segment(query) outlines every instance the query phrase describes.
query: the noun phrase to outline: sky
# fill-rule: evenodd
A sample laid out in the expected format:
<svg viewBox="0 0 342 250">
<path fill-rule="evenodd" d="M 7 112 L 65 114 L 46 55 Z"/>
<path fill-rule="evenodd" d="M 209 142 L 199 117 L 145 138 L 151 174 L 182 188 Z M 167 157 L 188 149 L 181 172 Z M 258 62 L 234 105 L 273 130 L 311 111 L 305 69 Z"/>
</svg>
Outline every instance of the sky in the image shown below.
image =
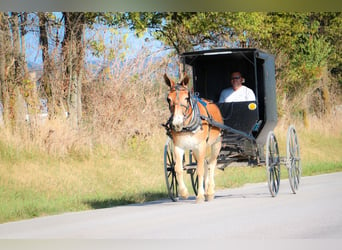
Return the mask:
<svg viewBox="0 0 342 250">
<path fill-rule="evenodd" d="M 94 29 L 86 29 L 86 39 L 90 42 L 99 41 L 103 41 L 106 47 L 110 47 L 122 45 L 123 40 L 125 40 L 125 45 L 123 49 L 127 57 L 134 57 L 142 49 L 147 47 L 153 52 L 163 50 L 164 46 L 162 42 L 155 40 L 148 31 L 142 37 L 138 38 L 133 31 L 127 28 L 114 29 L 101 25 L 96 25 Z M 29 28 L 30 32 L 25 35 L 27 61 L 29 64 L 38 65 L 42 64 L 42 53 L 39 47 L 39 30 L 37 25 L 33 25 Z M 86 57 L 86 61 L 93 61 L 104 60 L 101 58 L 97 58 L 93 55 L 91 53 L 87 53 Z M 62 39 L 64 31 L 62 27 L 58 31 L 56 30 L 51 31 L 56 37 L 57 31 L 60 42 Z M 50 37 L 49 44 L 50 50 L 55 49 L 54 42 Z M 53 13 L 58 17 L 60 17 L 60 13 Z"/>
</svg>

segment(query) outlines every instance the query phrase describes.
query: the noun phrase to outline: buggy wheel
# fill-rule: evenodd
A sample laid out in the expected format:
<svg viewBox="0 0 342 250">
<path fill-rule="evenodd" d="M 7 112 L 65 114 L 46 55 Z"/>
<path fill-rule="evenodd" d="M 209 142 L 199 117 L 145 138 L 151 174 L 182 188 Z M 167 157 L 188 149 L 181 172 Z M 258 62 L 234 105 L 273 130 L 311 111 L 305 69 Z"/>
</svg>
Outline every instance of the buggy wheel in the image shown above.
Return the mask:
<svg viewBox="0 0 342 250">
<path fill-rule="evenodd" d="M 190 172 L 192 187 L 195 195 L 197 196 L 198 184 L 198 178 L 196 169 L 191 169 Z"/>
<path fill-rule="evenodd" d="M 286 166 L 288 170 L 288 176 L 290 184 L 291 189 L 294 194 L 297 192 L 300 183 L 301 173 L 302 172 L 299 145 L 297 135 L 295 128 L 291 125 L 288 129 L 287 135 L 286 150 L 287 148 L 286 155 Z"/>
<path fill-rule="evenodd" d="M 197 170 L 197 162 L 194 158 L 192 154 L 192 150 L 189 150 L 188 157 L 188 163 L 185 163 L 185 161 L 184 160 L 184 165 L 186 164 L 188 169 L 187 172 L 190 174 L 192 187 L 195 195 L 197 196 L 198 186 L 198 178 L 196 168 Z"/>
<path fill-rule="evenodd" d="M 178 185 L 176 177 L 175 166 L 175 162 L 173 148 L 173 143 L 171 139 L 172 138 L 168 138 L 165 145 L 164 150 L 164 168 L 166 183 L 167 188 L 169 196 L 172 201 L 178 201 L 179 198 L 178 193 Z"/>
<path fill-rule="evenodd" d="M 274 197 L 276 196 L 279 190 L 280 180 L 280 159 L 279 155 L 278 144 L 275 136 L 272 130 L 268 134 L 267 138 L 266 147 L 266 165 L 268 184 L 269 190 L 273 198 Z"/>
</svg>

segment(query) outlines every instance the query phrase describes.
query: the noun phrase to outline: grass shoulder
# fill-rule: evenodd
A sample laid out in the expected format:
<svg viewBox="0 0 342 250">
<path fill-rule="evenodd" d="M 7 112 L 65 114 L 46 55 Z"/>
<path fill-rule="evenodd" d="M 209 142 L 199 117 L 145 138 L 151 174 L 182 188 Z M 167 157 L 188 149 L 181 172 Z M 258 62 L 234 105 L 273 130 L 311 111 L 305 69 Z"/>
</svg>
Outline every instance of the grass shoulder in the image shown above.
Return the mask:
<svg viewBox="0 0 342 250">
<path fill-rule="evenodd" d="M 139 203 L 168 197 L 164 178 L 163 151 L 166 136 L 163 131 L 159 131 L 148 137 L 133 137 L 116 147 L 100 144 L 94 145 L 91 150 L 81 151 L 82 147 L 63 155 L 50 154 L 38 147 L 31 145 L 26 147 L 0 139 L 0 223 L 66 212 L 103 208 L 134 203 Z M 300 124 L 297 128 L 301 152 L 303 176 L 342 171 L 342 134 L 340 130 L 328 131 L 321 129 L 306 130 Z M 222 171 L 216 171 L 216 178 L 217 188 L 228 188 L 241 186 L 247 183 L 266 182 L 266 172 L 264 167 L 232 167 Z M 275 131 L 277 136 L 281 155 L 284 155 L 286 136 L 286 128 L 280 124 Z M 282 178 L 287 178 L 286 170 L 282 167 Z"/>
</svg>

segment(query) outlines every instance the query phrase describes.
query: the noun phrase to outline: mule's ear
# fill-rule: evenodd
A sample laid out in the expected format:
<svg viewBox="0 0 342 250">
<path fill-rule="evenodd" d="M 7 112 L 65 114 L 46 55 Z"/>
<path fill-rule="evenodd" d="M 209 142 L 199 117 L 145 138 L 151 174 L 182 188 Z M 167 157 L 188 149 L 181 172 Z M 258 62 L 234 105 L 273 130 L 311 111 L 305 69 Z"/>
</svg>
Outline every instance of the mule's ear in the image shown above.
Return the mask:
<svg viewBox="0 0 342 250">
<path fill-rule="evenodd" d="M 185 72 L 185 75 L 182 81 L 182 85 L 185 86 L 189 83 L 189 78 L 187 74 Z"/>
<path fill-rule="evenodd" d="M 165 72 L 164 77 L 164 78 L 166 85 L 167 85 L 171 88 L 175 85 L 173 81 L 170 79 L 169 78 Z"/>
</svg>

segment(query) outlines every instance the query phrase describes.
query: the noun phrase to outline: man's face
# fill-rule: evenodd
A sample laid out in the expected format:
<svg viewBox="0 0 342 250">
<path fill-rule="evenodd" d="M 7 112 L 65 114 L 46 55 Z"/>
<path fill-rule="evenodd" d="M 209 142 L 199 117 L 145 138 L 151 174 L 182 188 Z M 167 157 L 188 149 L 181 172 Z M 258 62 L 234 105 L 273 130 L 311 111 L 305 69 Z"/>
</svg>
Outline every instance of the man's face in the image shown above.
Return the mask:
<svg viewBox="0 0 342 250">
<path fill-rule="evenodd" d="M 231 84 L 234 90 L 236 90 L 243 85 L 242 84 L 243 81 L 240 73 L 236 72 L 234 72 L 233 74 L 232 72 L 231 79 Z"/>
</svg>

